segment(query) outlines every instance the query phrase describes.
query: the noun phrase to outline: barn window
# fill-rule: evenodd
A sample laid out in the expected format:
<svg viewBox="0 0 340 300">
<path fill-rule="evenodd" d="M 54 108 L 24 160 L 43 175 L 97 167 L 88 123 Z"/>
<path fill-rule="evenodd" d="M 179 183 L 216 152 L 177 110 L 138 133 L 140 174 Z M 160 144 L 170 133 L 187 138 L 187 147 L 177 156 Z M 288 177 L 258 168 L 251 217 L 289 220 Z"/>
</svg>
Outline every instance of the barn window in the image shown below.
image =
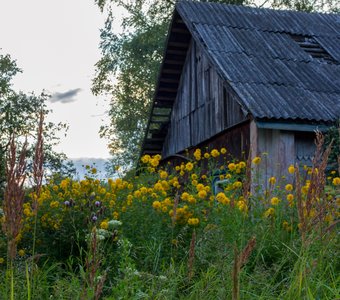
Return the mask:
<svg viewBox="0 0 340 300">
<path fill-rule="evenodd" d="M 312 36 L 299 35 L 295 35 L 291 34 L 290 36 L 300 47 L 303 50 L 313 58 L 321 62 L 331 63 L 334 64 L 339 64 Z"/>
</svg>

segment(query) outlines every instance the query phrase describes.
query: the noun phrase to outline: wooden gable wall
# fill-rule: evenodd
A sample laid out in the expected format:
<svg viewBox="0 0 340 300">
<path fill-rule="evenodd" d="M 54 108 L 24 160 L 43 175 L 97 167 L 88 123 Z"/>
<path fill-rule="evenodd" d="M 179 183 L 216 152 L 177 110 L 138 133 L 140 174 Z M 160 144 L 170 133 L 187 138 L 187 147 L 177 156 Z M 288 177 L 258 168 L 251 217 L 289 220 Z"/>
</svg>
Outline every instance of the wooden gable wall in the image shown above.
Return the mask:
<svg viewBox="0 0 340 300">
<path fill-rule="evenodd" d="M 188 148 L 193 147 L 212 137 L 230 127 L 247 119 L 240 106 L 237 101 L 237 96 L 227 88 L 225 84 L 209 61 L 203 51 L 198 47 L 196 43 L 192 40 L 183 70 L 177 96 L 172 110 L 170 123 L 167 136 L 164 143 L 162 157 L 166 157 L 180 152 Z"/>
</svg>

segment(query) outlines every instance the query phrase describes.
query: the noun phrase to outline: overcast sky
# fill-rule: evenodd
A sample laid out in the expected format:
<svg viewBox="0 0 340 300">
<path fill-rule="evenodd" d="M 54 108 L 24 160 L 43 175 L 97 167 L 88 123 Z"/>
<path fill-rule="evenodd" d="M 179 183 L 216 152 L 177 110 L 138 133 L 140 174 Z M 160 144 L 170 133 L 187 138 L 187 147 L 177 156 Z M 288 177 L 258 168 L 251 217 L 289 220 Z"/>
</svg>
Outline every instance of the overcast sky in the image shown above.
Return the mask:
<svg viewBox="0 0 340 300">
<path fill-rule="evenodd" d="M 14 82 L 15 89 L 27 92 L 35 91 L 38 95 L 44 89 L 53 96 L 50 102 L 50 106 L 53 110 L 52 120 L 57 122 L 61 121 L 69 123 L 70 128 L 67 138 L 64 138 L 58 150 L 63 150 L 70 158 L 83 157 L 110 157 L 104 140 L 99 138 L 98 131 L 100 126 L 108 121 L 105 113 L 108 109 L 108 104 L 102 99 L 97 98 L 92 95 L 90 89 L 94 71 L 94 65 L 100 57 L 99 42 L 99 29 L 104 25 L 104 17 L 91 0 L 0 0 L 0 50 L 2 54 L 9 54 L 16 60 L 19 67 L 23 69 L 23 73 L 18 75 Z"/>
</svg>

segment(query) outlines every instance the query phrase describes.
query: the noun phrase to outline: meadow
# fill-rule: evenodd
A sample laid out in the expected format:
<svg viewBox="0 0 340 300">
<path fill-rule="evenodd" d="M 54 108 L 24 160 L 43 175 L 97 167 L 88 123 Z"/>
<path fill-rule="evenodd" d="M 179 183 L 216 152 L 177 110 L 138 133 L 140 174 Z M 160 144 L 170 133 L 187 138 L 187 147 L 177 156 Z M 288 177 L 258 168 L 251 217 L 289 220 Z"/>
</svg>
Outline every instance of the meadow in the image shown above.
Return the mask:
<svg viewBox="0 0 340 300">
<path fill-rule="evenodd" d="M 86 166 L 87 174 L 85 179 L 78 181 L 55 174 L 43 183 L 42 157 L 38 146 L 31 181 L 35 184 L 25 189 L 24 157 L 17 157 L 13 151 L 7 170 L 7 184 L 0 214 L 2 229 L 0 236 L 0 299 L 295 299 L 339 299 L 339 270 L 340 266 L 338 232 L 340 197 L 339 167 L 327 168 L 328 150 L 322 148 L 323 139 L 320 135 L 312 166 L 289 165 L 286 176 L 262 179 L 260 167 L 266 154 L 251 159 L 237 160 L 230 158 L 227 148 L 207 150 L 197 149 L 176 165 L 160 164 L 161 156 L 143 156 L 138 169 L 127 174 L 116 172 L 122 176 L 103 181 L 99 179 L 95 166 Z"/>
</svg>

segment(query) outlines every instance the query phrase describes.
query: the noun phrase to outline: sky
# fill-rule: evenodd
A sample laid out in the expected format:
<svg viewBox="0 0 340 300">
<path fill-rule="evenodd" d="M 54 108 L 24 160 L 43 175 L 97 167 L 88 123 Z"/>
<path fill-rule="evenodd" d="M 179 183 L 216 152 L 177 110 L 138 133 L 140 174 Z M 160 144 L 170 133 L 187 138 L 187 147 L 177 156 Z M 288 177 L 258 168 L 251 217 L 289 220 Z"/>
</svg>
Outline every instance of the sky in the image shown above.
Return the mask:
<svg viewBox="0 0 340 300">
<path fill-rule="evenodd" d="M 67 137 L 62 139 L 61 143 L 55 150 L 62 151 L 70 158 L 86 157 L 91 158 L 106 158 L 110 156 L 106 145 L 107 141 L 99 138 L 98 133 L 100 126 L 109 123 L 107 114 L 109 103 L 102 98 L 93 96 L 91 92 L 91 80 L 94 75 L 95 69 L 94 65 L 100 58 L 99 41 L 100 30 L 103 26 L 105 18 L 92 0 L 0 0 L 0 53 L 10 55 L 24 72 L 14 77 L 14 89 L 39 94 L 44 90 L 52 96 L 48 105 L 53 111 L 48 120 L 56 122 L 66 122 L 69 126 Z"/>
</svg>

